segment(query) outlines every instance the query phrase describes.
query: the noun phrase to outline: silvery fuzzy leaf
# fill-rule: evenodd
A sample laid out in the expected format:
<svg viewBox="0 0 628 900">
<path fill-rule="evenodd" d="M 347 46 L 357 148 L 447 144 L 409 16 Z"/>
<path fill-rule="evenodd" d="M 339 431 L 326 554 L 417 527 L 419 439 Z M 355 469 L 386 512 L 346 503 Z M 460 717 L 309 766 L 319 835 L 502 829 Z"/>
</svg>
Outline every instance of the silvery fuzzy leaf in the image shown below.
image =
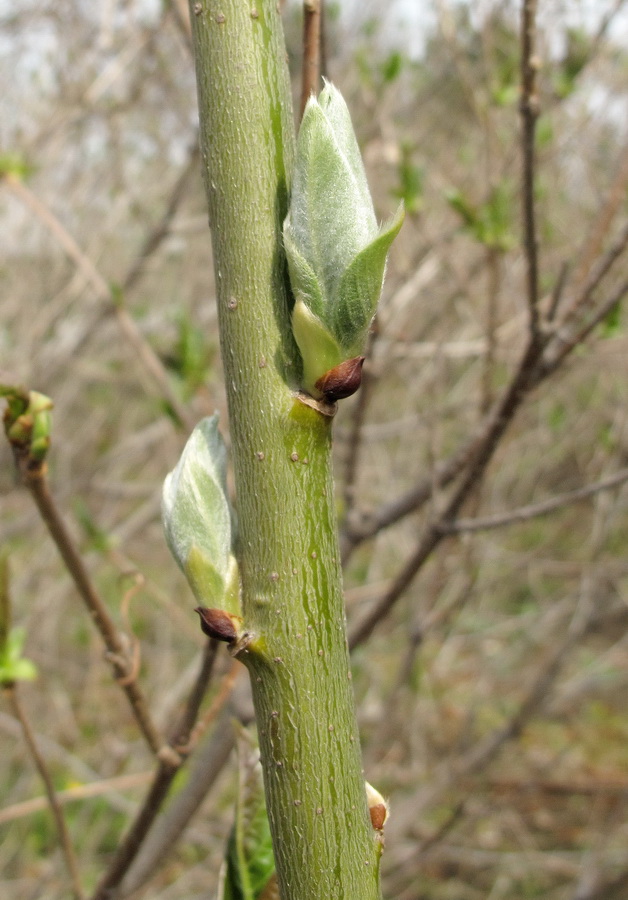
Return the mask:
<svg viewBox="0 0 628 900">
<path fill-rule="evenodd" d="M 218 414 L 202 420 L 194 429 L 185 446 L 177 466 L 165 479 L 162 496 L 162 515 L 167 543 L 175 559 L 187 578 L 198 600 L 206 605 L 221 606 L 233 580 L 232 533 L 232 514 L 227 496 L 226 479 L 226 450 L 218 428 Z"/>
<path fill-rule="evenodd" d="M 315 273 L 326 305 L 333 302 L 343 272 L 357 253 L 378 234 L 378 227 L 362 161 L 347 107 L 341 95 L 333 85 L 327 84 L 319 99 L 313 97 L 308 101 L 299 130 L 290 208 L 284 229 L 290 242 L 306 260 Z M 317 311 L 325 322 L 327 313 Z M 299 285 L 293 285 L 296 294 Z"/>
<path fill-rule="evenodd" d="M 339 296 L 332 309 L 332 332 L 342 337 L 343 347 L 349 355 L 357 355 L 363 349 L 367 331 L 376 310 L 383 284 L 388 251 L 404 220 L 404 209 L 402 203 L 393 218 L 383 226 L 376 238 L 356 255 L 343 274 L 339 289 Z"/>
<path fill-rule="evenodd" d="M 302 388 L 320 400 L 321 393 L 315 386 L 326 373 L 348 360 L 361 356 L 369 326 L 375 312 L 384 277 L 387 252 L 403 221 L 403 206 L 389 223 L 378 228 L 364 168 L 346 104 L 338 90 L 327 82 L 319 97 L 308 100 L 297 139 L 297 151 L 289 212 L 284 224 L 284 243 L 292 288 L 296 301 L 292 316 L 293 332 L 303 360 Z"/>
</svg>

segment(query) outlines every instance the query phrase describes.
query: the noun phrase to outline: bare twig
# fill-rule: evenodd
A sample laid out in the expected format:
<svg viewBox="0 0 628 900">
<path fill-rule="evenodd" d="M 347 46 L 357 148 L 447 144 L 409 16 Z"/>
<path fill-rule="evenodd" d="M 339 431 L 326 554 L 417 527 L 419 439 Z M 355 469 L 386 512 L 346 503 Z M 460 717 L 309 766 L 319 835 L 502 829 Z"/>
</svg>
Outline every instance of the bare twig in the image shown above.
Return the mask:
<svg viewBox="0 0 628 900">
<path fill-rule="evenodd" d="M 531 504 L 510 511 L 481 518 L 465 519 L 458 519 L 442 527 L 450 534 L 457 534 L 487 530 L 525 521 L 542 516 L 606 490 L 616 487 L 628 481 L 628 469 L 623 469 L 613 475 L 578 489 L 564 493 L 544 501 L 535 504 Z"/>
<path fill-rule="evenodd" d="M 112 863 L 101 880 L 93 896 L 93 900 L 108 900 L 115 896 L 114 890 L 119 884 L 139 850 L 168 793 L 180 766 L 164 762 L 160 762 L 154 776 L 147 796 L 133 824 L 117 850 Z"/>
<path fill-rule="evenodd" d="M 551 293 L 546 319 L 547 323 L 550 324 L 554 321 L 564 294 L 564 291 L 567 280 L 567 276 L 569 272 L 569 263 L 563 262 Z"/>
<path fill-rule="evenodd" d="M 29 465 L 24 457 L 16 452 L 16 462 L 23 482 L 29 490 L 73 581 L 105 643 L 115 676 L 126 694 L 139 727 L 153 753 L 158 754 L 162 746 L 162 742 L 152 721 L 144 694 L 135 678 L 129 679 L 132 664 L 128 657 L 127 648 L 124 640 L 118 631 L 93 583 L 84 563 L 58 510 L 48 486 L 45 464 Z"/>
<path fill-rule="evenodd" d="M 492 405 L 494 397 L 492 380 L 495 361 L 498 308 L 500 285 L 500 252 L 497 248 L 490 246 L 487 249 L 486 261 L 487 265 L 487 300 L 485 332 L 486 336 L 486 352 L 483 360 L 481 413 L 484 414 Z"/>
<path fill-rule="evenodd" d="M 94 797 L 99 797 L 136 787 L 144 787 L 153 777 L 153 772 L 141 772 L 96 781 L 85 784 L 77 784 L 56 793 L 57 800 L 62 805 L 85 800 Z M 48 802 L 46 797 L 38 796 L 3 808 L 0 812 L 0 825 L 5 824 L 41 811 L 46 808 Z"/>
<path fill-rule="evenodd" d="M 350 634 L 349 644 L 352 649 L 366 640 L 380 621 L 385 617 L 413 580 L 417 573 L 445 535 L 449 523 L 454 520 L 458 512 L 474 488 L 480 481 L 490 461 L 501 438 L 510 424 L 534 380 L 538 361 L 542 352 L 542 348 L 535 336 L 531 335 L 528 347 L 508 388 L 490 416 L 482 438 L 472 449 L 467 460 L 466 469 L 459 484 L 448 501 L 442 514 L 437 516 L 427 525 L 415 551 L 394 580 L 389 590 Z"/>
<path fill-rule="evenodd" d="M 236 676 L 236 667 L 240 665 L 234 660 L 230 670 L 224 678 L 215 700 L 201 722 L 195 727 L 195 720 L 198 713 L 200 696 L 203 685 L 207 685 L 215 658 L 214 642 L 208 642 L 197 681 L 192 691 L 178 731 L 170 747 L 172 756 L 161 755 L 160 762 L 147 795 L 135 819 L 117 850 L 113 860 L 94 893 L 93 900 L 108 900 L 117 894 L 117 890 L 140 850 L 169 792 L 175 777 L 197 743 L 200 736 L 223 708 L 233 688 Z"/>
<path fill-rule="evenodd" d="M 235 732 L 229 720 L 232 713 L 228 708 L 222 714 L 209 740 L 199 747 L 184 787 L 176 795 L 154 824 L 120 884 L 117 896 L 123 898 L 132 894 L 145 884 L 156 872 L 163 863 L 205 798 L 228 760 L 235 743 Z"/>
<path fill-rule="evenodd" d="M 142 247 L 128 271 L 122 283 L 122 292 L 126 293 L 133 289 L 144 272 L 148 261 L 170 233 L 173 219 L 184 197 L 191 178 L 198 175 L 198 162 L 199 152 L 198 135 L 196 135 L 190 146 L 186 163 L 173 187 L 165 209 L 160 219 L 149 232 L 146 236 Z M 177 4 L 173 4 L 173 10 Z"/>
<path fill-rule="evenodd" d="M 362 430 L 370 401 L 377 378 L 371 366 L 373 355 L 374 346 L 378 336 L 377 319 L 375 319 L 370 332 L 367 346 L 365 350 L 366 363 L 363 371 L 361 387 L 357 395 L 352 411 L 352 415 L 347 442 L 347 452 L 345 468 L 345 482 L 344 486 L 345 508 L 345 517 L 350 519 L 355 504 L 356 494 L 356 479 L 358 471 L 360 452 L 362 444 Z"/>
<path fill-rule="evenodd" d="M 524 243 L 527 271 L 527 295 L 531 334 L 536 337 L 539 330 L 538 298 L 539 300 L 538 247 L 536 229 L 534 195 L 535 177 L 535 133 L 536 123 L 539 113 L 539 100 L 536 81 L 540 63 L 535 53 L 536 23 L 536 0 L 524 0 L 522 8 L 521 41 L 521 87 L 520 110 L 522 121 L 522 163 L 523 167 L 522 188 L 522 204 L 524 235 Z"/>
<path fill-rule="evenodd" d="M 46 794 L 56 825 L 62 850 L 72 885 L 72 893 L 76 900 L 83 900 L 84 894 L 81 886 L 77 862 L 60 804 L 45 759 L 39 751 L 35 737 L 18 697 L 16 684 L 5 687 L 4 692 L 8 699 L 15 716 L 20 723 L 24 739 L 38 771 L 44 783 Z"/>
<path fill-rule="evenodd" d="M 306 105 L 311 94 L 317 94 L 321 75 L 321 13 L 324 0 L 304 0 L 303 7 L 304 24 L 303 37 L 303 59 L 300 113 L 302 117 Z"/>
<path fill-rule="evenodd" d="M 547 350 L 547 354 L 539 368 L 538 377 L 539 381 L 551 374 L 559 367 L 567 356 L 588 337 L 591 333 L 615 308 L 628 293 L 628 281 L 625 281 L 599 306 L 595 313 L 576 330 L 567 336 L 563 335 L 557 335 L 556 339 Z"/>
<path fill-rule="evenodd" d="M 211 679 L 219 646 L 219 641 L 209 638 L 205 644 L 202 659 L 201 668 L 188 698 L 185 709 L 180 722 L 174 732 L 174 736 L 171 742 L 173 746 L 186 745 L 189 741 L 191 732 L 198 718 L 201 705 Z"/>
<path fill-rule="evenodd" d="M 619 160 L 618 166 L 607 197 L 590 229 L 585 245 L 579 255 L 579 263 L 574 278 L 575 285 L 580 285 L 585 281 L 595 260 L 600 257 L 604 241 L 608 233 L 626 195 L 626 187 L 628 183 L 628 144 L 626 144 Z"/>
<path fill-rule="evenodd" d="M 628 246 L 628 222 L 626 222 L 618 236 L 603 256 L 599 257 L 591 267 L 586 280 L 564 311 L 556 330 L 556 339 L 560 341 L 561 336 L 576 317 L 591 305 L 593 293 L 626 250 Z"/>
</svg>

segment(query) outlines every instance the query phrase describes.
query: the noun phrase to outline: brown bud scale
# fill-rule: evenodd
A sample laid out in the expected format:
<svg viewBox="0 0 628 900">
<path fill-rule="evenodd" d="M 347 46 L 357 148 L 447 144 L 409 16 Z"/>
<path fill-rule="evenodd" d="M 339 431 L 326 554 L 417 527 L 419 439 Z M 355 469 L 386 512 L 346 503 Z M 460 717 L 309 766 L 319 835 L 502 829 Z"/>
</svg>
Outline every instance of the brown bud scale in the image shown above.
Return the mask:
<svg viewBox="0 0 628 900">
<path fill-rule="evenodd" d="M 315 383 L 315 387 L 324 394 L 326 400 L 331 403 L 350 396 L 358 390 L 361 384 L 362 376 L 362 369 L 365 357 L 359 356 L 343 362 L 324 373 Z"/>
<path fill-rule="evenodd" d="M 229 643 L 233 643 L 237 639 L 239 629 L 243 620 L 239 617 L 219 609 L 211 609 L 204 607 L 198 607 L 194 610 L 199 614 L 201 627 L 204 634 L 215 639 Z"/>
</svg>

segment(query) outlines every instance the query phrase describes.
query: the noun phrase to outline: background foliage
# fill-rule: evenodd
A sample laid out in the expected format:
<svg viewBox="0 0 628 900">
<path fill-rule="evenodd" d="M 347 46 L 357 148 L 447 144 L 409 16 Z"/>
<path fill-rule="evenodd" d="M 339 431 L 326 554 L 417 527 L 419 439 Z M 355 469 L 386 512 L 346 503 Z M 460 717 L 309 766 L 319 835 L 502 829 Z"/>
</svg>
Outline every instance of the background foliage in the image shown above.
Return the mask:
<svg viewBox="0 0 628 900">
<path fill-rule="evenodd" d="M 54 492 L 117 622 L 141 641 L 141 678 L 159 726 L 168 729 L 194 677 L 203 640 L 192 612 L 194 600 L 166 550 L 159 517 L 160 488 L 195 420 L 224 407 L 205 206 L 197 156 L 196 94 L 185 6 L 177 3 L 58 0 L 1 16 L 0 72 L 12 91 L 2 100 L 0 369 L 54 398 L 54 442 L 50 463 Z M 628 719 L 625 698 L 628 685 L 628 496 L 625 483 L 523 521 L 457 534 L 445 540 L 353 658 L 367 778 L 392 800 L 382 866 L 385 896 L 396 900 L 537 897 L 565 900 L 622 897 L 628 883 Z M 521 353 L 527 328 L 520 205 L 518 4 L 426 2 L 425 13 L 375 1 L 352 13 L 331 6 L 327 16 L 328 69 L 351 108 L 380 219 L 403 198 L 409 215 L 393 250 L 363 392 L 343 405 L 336 422 L 337 497 L 347 556 L 346 581 L 350 633 L 379 599 L 416 547 L 422 527 L 444 501 L 439 485 L 428 502 L 364 539 L 383 508 L 427 478 L 478 428 Z M 0 447 L 0 543 L 8 556 L 14 621 L 27 629 L 26 651 L 40 675 L 22 696 L 62 797 L 84 879 L 94 885 L 150 780 L 152 760 L 102 659 L 102 649 L 33 507 L 15 481 L 9 448 Z M 546 308 L 564 267 L 572 294 L 626 225 L 628 183 L 626 18 L 622 3 L 546 3 L 540 9 L 536 201 L 540 241 L 540 284 Z M 597 482 L 628 466 L 627 345 L 625 318 L 617 306 L 576 354 L 527 400 L 463 511 L 464 520 L 517 509 Z M 41 790 L 8 707 L 0 708 L 0 863 L 2 896 L 17 900 L 68 896 L 54 829 Z M 181 842 L 152 878 L 151 897 L 203 897 L 215 888 L 237 787 L 233 765 L 224 766 Z M 246 678 L 221 655 L 206 707 L 229 701 L 229 714 L 249 718 Z M 289 5 L 283 13 L 297 96 L 301 30 L 298 7 Z M 606 288 L 609 297 L 627 277 L 624 250 Z"/>
</svg>

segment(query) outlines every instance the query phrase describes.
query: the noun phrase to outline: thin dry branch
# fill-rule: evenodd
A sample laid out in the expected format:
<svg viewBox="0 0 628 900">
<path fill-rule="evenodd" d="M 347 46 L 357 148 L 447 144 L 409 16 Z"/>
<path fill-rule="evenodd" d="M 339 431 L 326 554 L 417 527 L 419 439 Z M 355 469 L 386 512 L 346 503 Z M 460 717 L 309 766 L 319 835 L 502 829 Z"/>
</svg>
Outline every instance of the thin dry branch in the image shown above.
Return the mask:
<svg viewBox="0 0 628 900">
<path fill-rule="evenodd" d="M 304 0 L 303 7 L 303 54 L 302 85 L 300 107 L 300 116 L 302 117 L 306 105 L 311 94 L 317 94 L 320 82 L 321 72 L 321 38 L 322 8 L 324 0 Z"/>
<path fill-rule="evenodd" d="M 5 687 L 4 692 L 8 699 L 16 719 L 19 721 L 28 750 L 43 781 L 47 797 L 55 822 L 62 851 L 69 874 L 72 887 L 72 893 L 76 900 L 83 900 L 84 894 L 81 886 L 78 865 L 64 817 L 45 758 L 40 752 L 33 732 L 19 699 L 17 685 Z"/>
<path fill-rule="evenodd" d="M 115 896 L 119 896 L 118 889 L 142 847 L 168 795 L 174 779 L 210 723 L 214 721 L 226 704 L 235 684 L 239 665 L 235 660 L 223 680 L 217 696 L 202 721 L 195 725 L 199 709 L 200 692 L 207 683 L 215 659 L 214 642 L 208 642 L 197 681 L 197 686 L 193 689 L 179 729 L 170 747 L 171 756 L 162 755 L 147 795 L 127 833 L 119 846 L 111 864 L 103 876 L 91 900 L 110 900 Z"/>
<path fill-rule="evenodd" d="M 379 335 L 376 318 L 372 325 L 365 353 L 365 364 L 363 371 L 361 387 L 357 394 L 352 410 L 352 414 L 347 441 L 347 453 L 345 467 L 344 495 L 346 508 L 345 517 L 350 520 L 355 505 L 356 497 L 356 482 L 363 437 L 363 427 L 377 377 L 371 365 L 373 357 L 374 347 Z"/>
<path fill-rule="evenodd" d="M 185 784 L 154 823 L 119 886 L 117 895 L 121 900 L 135 892 L 153 877 L 164 862 L 195 814 L 228 761 L 235 744 L 235 731 L 230 721 L 233 712 L 228 709 L 223 712 L 209 740 L 198 749 Z"/>
<path fill-rule="evenodd" d="M 129 657 L 126 642 L 118 631 L 90 576 L 50 492 L 47 480 L 45 464 L 28 465 L 26 459 L 16 453 L 16 461 L 22 481 L 29 490 L 42 518 L 89 613 L 104 641 L 115 677 L 126 694 L 136 721 L 150 749 L 156 754 L 162 753 L 162 741 L 152 720 L 146 699 L 135 677 L 137 668 Z"/>
<path fill-rule="evenodd" d="M 555 341 L 561 341 L 564 334 L 573 321 L 589 310 L 592 305 L 594 292 L 626 250 L 628 246 L 628 222 L 627 220 L 618 236 L 605 253 L 594 262 L 591 266 L 586 280 L 576 292 L 571 301 L 565 308 L 555 330 Z"/>
<path fill-rule="evenodd" d="M 620 209 L 626 195 L 626 188 L 628 184 L 628 144 L 626 144 L 620 157 L 615 175 L 610 187 L 607 198 L 598 213 L 591 227 L 584 246 L 579 256 L 579 263 L 574 277 L 575 285 L 582 284 L 586 279 L 594 263 L 601 255 L 604 242 L 608 235 L 617 214 Z"/>
<path fill-rule="evenodd" d="M 510 511 L 481 518 L 465 519 L 458 519 L 444 526 L 448 534 L 456 534 L 483 531 L 525 521 L 542 516 L 574 503 L 590 497 L 600 492 L 614 488 L 628 481 L 628 469 L 623 469 L 613 475 L 578 489 L 561 494 L 541 502 L 524 506 Z"/>
<path fill-rule="evenodd" d="M 534 192 L 535 178 L 535 130 L 540 108 L 537 87 L 537 76 L 540 64 L 535 52 L 536 24 L 536 0 L 524 0 L 522 8 L 521 41 L 521 87 L 520 110 L 522 125 L 521 143 L 523 172 L 522 183 L 522 205 L 524 236 L 524 245 L 527 275 L 527 297 L 531 334 L 536 338 L 539 331 L 539 314 L 538 309 L 539 289 L 538 242 L 536 231 Z"/>
<path fill-rule="evenodd" d="M 384 618 L 409 586 L 418 572 L 446 534 L 450 522 L 454 520 L 464 503 L 481 480 L 498 445 L 534 381 L 542 347 L 535 336 L 531 336 L 527 349 L 509 386 L 491 414 L 481 440 L 473 447 L 460 482 L 447 502 L 442 513 L 436 515 L 426 527 L 415 551 L 395 578 L 391 587 L 350 634 L 349 644 L 352 649 L 366 640 L 380 621 Z"/>
</svg>

